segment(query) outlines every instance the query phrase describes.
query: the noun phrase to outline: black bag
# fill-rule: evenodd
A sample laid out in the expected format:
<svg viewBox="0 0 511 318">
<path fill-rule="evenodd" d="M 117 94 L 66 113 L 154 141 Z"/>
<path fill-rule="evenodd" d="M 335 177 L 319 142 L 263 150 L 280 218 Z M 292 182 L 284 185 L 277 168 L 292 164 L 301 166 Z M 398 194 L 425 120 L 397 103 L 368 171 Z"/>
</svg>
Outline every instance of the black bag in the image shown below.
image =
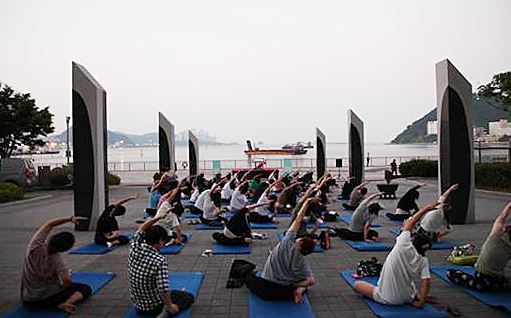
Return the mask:
<svg viewBox="0 0 511 318">
<path fill-rule="evenodd" d="M 373 257 L 369 260 L 362 260 L 357 263 L 357 275 L 361 277 L 365 277 L 374 276 L 378 277 L 380 274 L 383 266 L 384 265 L 379 262 L 377 258 Z"/>
<path fill-rule="evenodd" d="M 176 304 L 179 308 L 180 311 L 184 310 L 190 307 L 194 302 L 194 296 L 190 293 L 186 291 L 178 290 L 171 290 L 171 297 L 172 303 Z"/>
<path fill-rule="evenodd" d="M 323 214 L 323 220 L 326 222 L 336 222 L 338 218 L 338 214 L 334 211 L 330 211 L 328 212 Z"/>
<path fill-rule="evenodd" d="M 245 278 L 252 274 L 256 267 L 256 265 L 252 263 L 242 259 L 233 259 L 233 261 L 230 269 L 228 281 L 227 280 L 226 288 L 240 288 L 244 285 Z"/>
</svg>

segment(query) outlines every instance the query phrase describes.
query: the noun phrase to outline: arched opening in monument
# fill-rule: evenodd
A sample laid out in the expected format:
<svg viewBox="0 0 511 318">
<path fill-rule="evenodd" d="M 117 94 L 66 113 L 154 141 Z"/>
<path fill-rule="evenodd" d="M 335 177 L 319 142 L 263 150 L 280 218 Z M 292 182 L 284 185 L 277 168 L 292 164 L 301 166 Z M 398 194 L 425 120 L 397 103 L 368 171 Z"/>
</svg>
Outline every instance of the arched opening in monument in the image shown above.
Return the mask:
<svg viewBox="0 0 511 318">
<path fill-rule="evenodd" d="M 352 124 L 350 128 L 350 135 L 351 141 L 350 145 L 351 149 L 351 160 L 350 164 L 351 172 L 351 177 L 354 177 L 358 185 L 362 182 L 362 177 L 364 166 L 363 162 L 362 145 L 360 135 L 356 127 Z"/>
<path fill-rule="evenodd" d="M 168 139 L 167 135 L 162 127 L 159 127 L 159 166 L 160 172 L 162 172 L 175 168 L 170 166 L 170 152 Z"/>
<path fill-rule="evenodd" d="M 323 142 L 324 141 L 320 138 L 318 136 L 316 141 L 317 147 L 317 156 L 316 160 L 317 170 L 317 177 L 318 179 L 322 177 L 324 175 L 326 167 L 325 166 L 325 150 Z"/>
<path fill-rule="evenodd" d="M 75 215 L 90 218 L 92 213 L 94 197 L 95 172 L 94 150 L 93 145 L 91 128 L 88 111 L 85 102 L 77 91 L 73 90 L 72 95 L 72 114 L 73 140 L 80 140 L 80 142 L 73 143 L 73 181 L 75 189 L 74 205 Z M 89 221 L 76 223 L 76 230 L 87 230 L 89 227 Z"/>
<path fill-rule="evenodd" d="M 458 190 L 450 195 L 449 202 L 453 209 L 452 213 L 450 213 L 450 222 L 453 224 L 464 224 L 468 210 L 470 193 L 471 179 L 471 162 L 470 131 L 463 103 L 457 92 L 449 86 L 443 96 L 442 108 L 441 139 L 441 152 L 440 163 L 442 179 L 442 192 L 447 190 L 447 188 L 453 184 L 458 183 L 460 186 Z"/>
<path fill-rule="evenodd" d="M 189 167 L 190 175 L 196 175 L 198 171 L 197 162 L 197 155 L 195 151 L 195 146 L 193 142 L 189 140 L 188 144 L 189 148 Z"/>
</svg>

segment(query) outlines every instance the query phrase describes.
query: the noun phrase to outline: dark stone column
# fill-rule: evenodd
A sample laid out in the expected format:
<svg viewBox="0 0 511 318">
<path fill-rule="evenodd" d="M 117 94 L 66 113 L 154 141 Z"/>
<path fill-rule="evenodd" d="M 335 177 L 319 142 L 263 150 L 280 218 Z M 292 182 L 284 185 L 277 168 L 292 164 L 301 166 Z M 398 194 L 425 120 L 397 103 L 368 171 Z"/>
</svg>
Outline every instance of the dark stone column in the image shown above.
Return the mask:
<svg viewBox="0 0 511 318">
<path fill-rule="evenodd" d="M 325 173 L 326 169 L 326 137 L 324 133 L 318 128 L 316 128 L 316 163 L 317 177 L 318 179 L 322 177 Z"/>
<path fill-rule="evenodd" d="M 365 169 L 364 160 L 364 126 L 362 120 L 351 110 L 348 110 L 349 148 L 349 176 L 354 177 L 358 185 L 364 181 L 364 167 Z"/>
<path fill-rule="evenodd" d="M 77 224 L 75 228 L 80 231 L 94 230 L 99 216 L 108 204 L 108 189 L 106 180 L 107 172 L 107 141 L 106 92 L 101 86 L 83 66 L 72 62 L 72 81 L 73 161 L 74 205 L 75 216 L 87 217 L 88 221 Z"/>
<path fill-rule="evenodd" d="M 455 67 L 450 61 L 446 59 L 436 64 L 437 98 L 438 134 L 439 156 L 439 192 L 443 193 L 452 185 L 457 183 L 460 185 L 459 189 L 451 194 L 448 201 L 453 210 L 450 214 L 450 223 L 455 224 L 473 223 L 475 219 L 475 190 L 472 121 L 471 117 L 472 99 L 472 92 L 471 85 Z"/>
<path fill-rule="evenodd" d="M 174 126 L 160 111 L 159 116 L 159 168 L 161 172 L 168 170 L 176 171 L 175 158 L 175 137 Z"/>
<path fill-rule="evenodd" d="M 199 141 L 197 137 L 190 131 L 189 132 L 189 141 L 188 145 L 189 151 L 189 171 L 190 175 L 195 175 L 199 174 Z"/>
</svg>

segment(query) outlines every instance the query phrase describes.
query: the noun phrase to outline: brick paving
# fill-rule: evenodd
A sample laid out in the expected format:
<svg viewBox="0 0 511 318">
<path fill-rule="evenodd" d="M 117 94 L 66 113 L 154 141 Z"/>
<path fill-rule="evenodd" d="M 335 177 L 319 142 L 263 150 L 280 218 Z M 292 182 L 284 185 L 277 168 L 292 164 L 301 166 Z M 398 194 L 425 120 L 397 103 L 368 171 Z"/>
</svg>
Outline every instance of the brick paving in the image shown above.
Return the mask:
<svg viewBox="0 0 511 318">
<path fill-rule="evenodd" d="M 10 310 L 19 303 L 19 293 L 20 269 L 26 244 L 34 230 L 48 218 L 72 214 L 72 191 L 51 191 L 41 195 L 52 194 L 51 198 L 38 201 L 0 207 L 0 251 L 0 315 Z M 171 271 L 199 271 L 205 273 L 205 279 L 193 309 L 192 317 L 248 317 L 248 292 L 246 288 L 226 290 L 225 286 L 232 255 L 218 255 L 205 258 L 201 256 L 202 251 L 212 245 L 211 231 L 195 231 L 190 225 L 185 225 L 185 230 L 193 232 L 193 238 L 178 256 L 167 256 Z M 374 317 L 360 296 L 356 295 L 339 276 L 339 270 L 351 268 L 359 260 L 375 256 L 383 261 L 388 252 L 356 252 L 338 238 L 332 238 L 332 249 L 325 252 L 309 255 L 308 259 L 318 284 L 310 290 L 309 296 L 316 317 Z M 123 247 L 103 255 L 64 255 L 65 261 L 73 271 L 111 271 L 118 276 L 99 293 L 78 307 L 78 317 L 123 317 L 130 308 L 126 263 L 128 247 Z M 470 225 L 455 226 L 449 239 L 460 243 L 473 242 L 479 248 L 489 231 L 494 218 L 511 198 L 510 195 L 477 191 L 476 197 L 477 223 Z M 506 313 L 489 307 L 432 275 L 433 280 L 431 293 L 458 306 L 464 317 L 508 317 Z M 136 230 L 134 220 L 147 205 L 147 192 L 144 186 L 120 186 L 111 189 L 110 196 L 112 201 L 136 192 L 140 193 L 140 199 L 127 205 L 128 213 L 120 219 L 121 227 L 128 231 Z M 239 256 L 262 266 L 269 251 L 276 242 L 275 234 L 278 230 L 260 230 L 269 236 L 269 240 L 253 242 L 252 254 Z M 431 184 L 422 190 L 419 202 L 421 206 L 437 198 L 436 180 L 431 180 Z M 428 251 L 431 265 L 448 264 L 445 260 L 450 251 Z M 395 225 L 380 218 L 383 227 L 378 230 L 383 241 L 393 244 L 393 236 L 387 231 Z M 93 232 L 76 232 L 78 243 L 92 242 Z M 414 184 L 408 180 L 401 180 L 398 197 Z M 335 198 L 338 194 L 333 192 L 330 209 L 339 211 L 339 203 Z M 389 211 L 395 208 L 397 200 L 384 200 L 383 203 Z M 279 230 L 286 228 L 289 221 L 282 218 Z M 376 190 L 375 184 L 370 184 L 370 192 Z M 60 229 L 73 229 L 69 224 Z"/>
</svg>

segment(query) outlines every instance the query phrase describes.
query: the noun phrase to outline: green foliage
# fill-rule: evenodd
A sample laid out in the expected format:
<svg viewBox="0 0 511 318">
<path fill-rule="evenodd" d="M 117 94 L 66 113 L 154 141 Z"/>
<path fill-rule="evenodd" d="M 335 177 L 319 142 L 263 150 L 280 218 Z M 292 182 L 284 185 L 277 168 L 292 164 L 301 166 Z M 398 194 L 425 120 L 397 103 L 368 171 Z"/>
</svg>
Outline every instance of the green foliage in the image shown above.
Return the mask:
<svg viewBox="0 0 511 318">
<path fill-rule="evenodd" d="M 23 145 L 33 148 L 36 146 L 44 145 L 44 141 L 39 138 L 42 136 L 46 136 L 54 131 L 52 124 L 52 116 L 47 107 L 40 109 L 36 106 L 35 100 L 31 98 L 30 93 L 22 93 L 16 92 L 8 86 L 0 84 L 0 156 L 7 159 L 18 146 Z"/>
<path fill-rule="evenodd" d="M 490 83 L 483 85 L 478 88 L 477 93 L 480 96 L 491 98 L 502 104 L 502 109 L 506 110 L 506 111 L 511 113 L 511 72 L 503 72 L 505 73 L 496 74 Z"/>
<path fill-rule="evenodd" d="M 119 185 L 121 182 L 121 178 L 118 176 L 109 172 L 107 176 L 107 185 Z"/>
<path fill-rule="evenodd" d="M 66 166 L 61 166 L 63 167 L 58 167 L 51 170 L 49 175 L 50 185 L 53 188 L 59 188 L 67 186 L 70 182 L 70 176 L 72 177 L 73 172 L 71 167 Z"/>
<path fill-rule="evenodd" d="M 433 160 L 411 160 L 403 163 L 399 166 L 400 174 L 405 177 L 438 177 L 438 162 Z"/>
<path fill-rule="evenodd" d="M 24 188 L 11 183 L 0 183 L 0 203 L 2 203 L 16 200 L 20 200 L 24 198 L 24 192 L 25 192 Z"/>
<path fill-rule="evenodd" d="M 495 190 L 511 191 L 511 163 L 480 163 L 476 164 L 475 169 L 475 179 L 477 187 Z"/>
</svg>

